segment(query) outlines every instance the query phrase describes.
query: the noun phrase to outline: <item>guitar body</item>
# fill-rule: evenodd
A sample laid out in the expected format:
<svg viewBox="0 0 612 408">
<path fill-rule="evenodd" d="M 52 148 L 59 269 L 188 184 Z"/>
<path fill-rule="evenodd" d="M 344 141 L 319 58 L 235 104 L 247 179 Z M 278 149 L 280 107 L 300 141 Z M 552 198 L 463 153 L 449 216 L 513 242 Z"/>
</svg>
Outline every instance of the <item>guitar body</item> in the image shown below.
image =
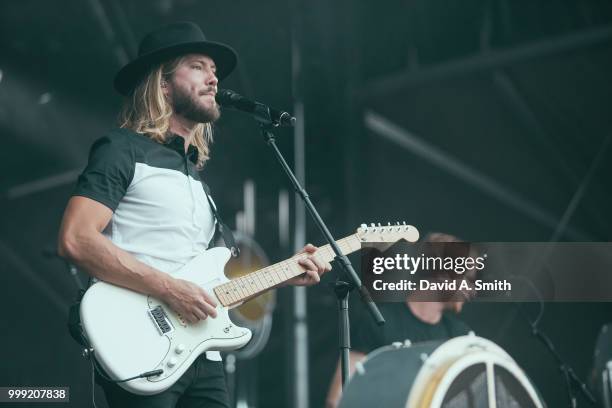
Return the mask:
<svg viewBox="0 0 612 408">
<path fill-rule="evenodd" d="M 94 357 L 112 379 L 118 380 L 133 377 L 149 371 L 163 369 L 162 375 L 140 378 L 117 384 L 134 394 L 147 395 L 159 393 L 167 389 L 177 381 L 199 355 L 209 350 L 225 351 L 238 349 L 248 343 L 252 335 L 250 330 L 234 325 L 229 319 L 228 308 L 218 302 L 216 318 L 208 318 L 195 324 L 189 324 L 166 305 L 155 298 L 103 282 L 97 282 L 88 289 L 82 300 L 80 311 L 83 328 L 94 352 Z M 219 247 L 208 250 L 197 257 L 173 276 L 199 285 L 213 297 L 213 288 L 228 281 L 224 274 L 224 267 L 230 257 L 229 249 Z"/>
</svg>

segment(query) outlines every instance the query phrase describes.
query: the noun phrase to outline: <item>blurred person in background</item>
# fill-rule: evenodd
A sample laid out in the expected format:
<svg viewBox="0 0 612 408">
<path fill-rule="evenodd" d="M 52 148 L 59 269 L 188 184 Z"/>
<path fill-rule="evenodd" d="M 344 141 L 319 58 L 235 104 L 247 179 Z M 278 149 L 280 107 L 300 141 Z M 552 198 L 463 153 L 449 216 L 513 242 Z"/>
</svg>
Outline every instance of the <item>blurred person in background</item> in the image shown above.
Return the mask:
<svg viewBox="0 0 612 408">
<path fill-rule="evenodd" d="M 395 302 L 381 303 L 377 305 L 386 321 L 385 325 L 377 326 L 374 320 L 367 313 L 359 301 L 351 310 L 351 328 L 350 375 L 355 371 L 355 363 L 363 360 L 367 354 L 376 349 L 393 343 L 409 340 L 413 343 L 436 340 L 443 340 L 468 334 L 470 329 L 457 315 L 461 313 L 463 306 L 474 294 L 463 291 L 445 293 L 437 291 L 416 291 L 410 293 L 404 302 Z M 445 253 L 449 250 L 443 244 L 462 242 L 456 236 L 440 233 L 430 233 L 423 240 L 425 253 L 443 257 L 456 255 Z M 326 408 L 335 408 L 339 403 L 342 391 L 341 376 L 341 363 L 339 359 L 326 399 Z M 437 279 L 441 281 L 458 278 L 455 272 L 439 272 Z M 468 270 L 458 279 L 474 280 L 475 270 Z"/>
</svg>

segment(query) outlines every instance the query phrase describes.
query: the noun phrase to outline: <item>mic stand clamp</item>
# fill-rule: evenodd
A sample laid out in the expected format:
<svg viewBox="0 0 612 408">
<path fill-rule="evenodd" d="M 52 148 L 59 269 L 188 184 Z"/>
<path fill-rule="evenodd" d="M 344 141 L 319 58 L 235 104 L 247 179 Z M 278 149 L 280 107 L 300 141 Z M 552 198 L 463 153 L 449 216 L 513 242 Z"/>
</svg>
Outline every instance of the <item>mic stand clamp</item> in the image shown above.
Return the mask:
<svg viewBox="0 0 612 408">
<path fill-rule="evenodd" d="M 337 279 L 333 285 L 334 292 L 337 298 L 339 328 L 339 345 L 341 361 L 342 386 L 347 383 L 349 376 L 350 359 L 349 356 L 351 346 L 350 341 L 350 324 L 348 311 L 349 309 L 348 298 L 349 292 L 353 289 L 350 284 L 341 280 Z"/>
<path fill-rule="evenodd" d="M 281 166 L 290 180 L 296 192 L 301 198 L 315 223 L 319 228 L 335 254 L 334 260 L 342 269 L 349 283 L 338 281 L 335 288 L 338 299 L 340 328 L 339 345 L 341 353 L 343 387 L 348 379 L 350 335 L 348 304 L 348 294 L 352 288 L 358 288 L 361 298 L 370 314 L 379 326 L 383 325 L 385 321 L 369 294 L 366 287 L 362 284 L 347 256 L 342 253 L 333 237 L 312 203 L 306 190 L 302 187 L 282 155 L 275 142 L 275 137 L 271 130 L 276 127 L 271 120 L 272 125 L 260 124 L 261 132 L 265 141 L 272 149 Z"/>
</svg>

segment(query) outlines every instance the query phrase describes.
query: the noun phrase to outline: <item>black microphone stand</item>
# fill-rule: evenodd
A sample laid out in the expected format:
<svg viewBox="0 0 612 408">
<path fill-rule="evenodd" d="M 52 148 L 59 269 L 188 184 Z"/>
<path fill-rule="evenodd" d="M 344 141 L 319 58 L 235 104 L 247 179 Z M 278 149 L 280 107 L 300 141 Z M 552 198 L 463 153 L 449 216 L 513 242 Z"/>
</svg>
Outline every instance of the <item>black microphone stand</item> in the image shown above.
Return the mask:
<svg viewBox="0 0 612 408">
<path fill-rule="evenodd" d="M 592 405 L 596 403 L 595 398 L 586 385 L 576 374 L 570 365 L 564 361 L 557 351 L 551 340 L 543 331 L 539 329 L 539 322 L 543 314 L 543 303 L 540 299 L 539 292 L 533 287 L 539 299 L 540 309 L 538 317 L 535 321 L 532 321 L 519 305 L 519 312 L 528 323 L 530 325 L 532 335 L 544 344 L 554 358 L 561 372 L 566 385 L 569 404 L 570 408 L 577 408 L 577 399 L 574 393 L 574 383 Z"/>
<path fill-rule="evenodd" d="M 591 404 L 595 404 L 596 400 L 584 382 L 580 380 L 570 365 L 563 360 L 557 351 L 549 337 L 538 328 L 537 324 L 530 322 L 533 335 L 541 341 L 554 357 L 563 376 L 567 390 L 570 408 L 577 408 L 577 401 L 573 387 L 574 383 L 576 386 L 583 394 Z"/>
<path fill-rule="evenodd" d="M 596 400 L 585 383 L 578 378 L 571 366 L 564 361 L 557 351 L 554 345 L 548 336 L 544 332 L 539 329 L 539 324 L 544 313 L 544 302 L 542 296 L 531 280 L 520 276 L 514 275 L 515 278 L 519 278 L 525 282 L 535 294 L 538 302 L 539 308 L 538 315 L 533 321 L 519 304 L 518 310 L 520 315 L 526 320 L 530 327 L 532 335 L 544 344 L 556 361 L 565 381 L 570 408 L 577 408 L 577 399 L 575 395 L 572 382 L 576 385 L 591 404 L 595 404 Z"/>
<path fill-rule="evenodd" d="M 369 294 L 366 287 L 362 284 L 347 256 L 342 253 L 333 237 L 312 203 L 306 190 L 302 187 L 282 155 L 275 142 L 275 137 L 271 130 L 279 125 L 270 120 L 267 124 L 256 118 L 260 122 L 261 132 L 266 142 L 272 149 L 281 166 L 292 183 L 295 190 L 301 198 L 314 221 L 335 253 L 334 261 L 343 269 L 350 283 L 339 280 L 336 281 L 334 291 L 338 300 L 339 330 L 339 347 L 341 352 L 342 386 L 348 381 L 349 373 L 349 363 L 350 335 L 348 294 L 354 288 L 358 288 L 362 301 L 366 304 L 367 309 L 378 325 L 383 325 L 385 321 Z"/>
</svg>

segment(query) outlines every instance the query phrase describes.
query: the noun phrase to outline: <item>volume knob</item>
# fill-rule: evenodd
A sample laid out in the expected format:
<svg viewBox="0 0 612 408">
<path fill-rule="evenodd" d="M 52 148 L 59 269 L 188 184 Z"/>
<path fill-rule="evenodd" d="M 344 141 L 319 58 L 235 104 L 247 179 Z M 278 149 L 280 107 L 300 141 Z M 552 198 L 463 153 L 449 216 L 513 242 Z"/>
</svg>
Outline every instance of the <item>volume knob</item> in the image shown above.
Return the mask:
<svg viewBox="0 0 612 408">
<path fill-rule="evenodd" d="M 183 344 L 178 344 L 175 348 L 175 352 L 176 354 L 180 354 L 184 352 L 185 350 L 185 345 Z"/>
<path fill-rule="evenodd" d="M 170 368 L 174 367 L 176 365 L 177 361 L 175 358 L 170 358 L 167 363 L 167 366 Z"/>
</svg>

